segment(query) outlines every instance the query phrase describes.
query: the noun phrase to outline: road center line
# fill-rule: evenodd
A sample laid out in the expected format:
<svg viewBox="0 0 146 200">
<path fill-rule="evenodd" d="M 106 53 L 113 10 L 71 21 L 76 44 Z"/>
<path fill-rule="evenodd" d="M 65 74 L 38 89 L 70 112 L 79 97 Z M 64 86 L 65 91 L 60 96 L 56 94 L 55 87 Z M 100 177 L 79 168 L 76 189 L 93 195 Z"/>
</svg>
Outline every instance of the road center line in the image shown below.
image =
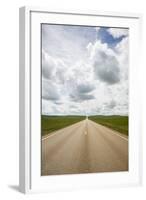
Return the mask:
<svg viewBox="0 0 146 200">
<path fill-rule="evenodd" d="M 87 135 L 87 131 L 85 131 L 84 134 Z"/>
</svg>

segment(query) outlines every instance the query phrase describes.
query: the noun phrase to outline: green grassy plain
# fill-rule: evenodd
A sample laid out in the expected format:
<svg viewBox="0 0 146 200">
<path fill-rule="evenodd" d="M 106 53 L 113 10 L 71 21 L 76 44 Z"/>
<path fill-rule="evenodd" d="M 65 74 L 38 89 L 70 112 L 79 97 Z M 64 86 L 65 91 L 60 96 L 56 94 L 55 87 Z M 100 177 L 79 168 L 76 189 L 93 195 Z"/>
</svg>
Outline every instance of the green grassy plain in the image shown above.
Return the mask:
<svg viewBox="0 0 146 200">
<path fill-rule="evenodd" d="M 78 122 L 85 119 L 85 116 L 48 116 L 42 115 L 41 118 L 41 132 L 42 136 L 43 136 L 52 132 L 68 126 Z"/>
<path fill-rule="evenodd" d="M 128 135 L 128 116 L 122 116 L 115 115 L 111 116 L 90 116 L 89 119 L 95 122 L 108 127 L 117 131 L 126 135 Z"/>
</svg>

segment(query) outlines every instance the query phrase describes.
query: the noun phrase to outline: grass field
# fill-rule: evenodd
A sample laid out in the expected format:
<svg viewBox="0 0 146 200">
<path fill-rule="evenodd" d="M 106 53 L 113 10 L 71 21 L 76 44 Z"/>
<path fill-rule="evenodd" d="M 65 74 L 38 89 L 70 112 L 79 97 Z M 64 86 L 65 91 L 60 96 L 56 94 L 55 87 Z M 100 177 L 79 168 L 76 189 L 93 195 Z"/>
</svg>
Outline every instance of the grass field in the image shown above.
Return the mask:
<svg viewBox="0 0 146 200">
<path fill-rule="evenodd" d="M 43 136 L 52 132 L 68 126 L 78 122 L 85 119 L 85 116 L 48 116 L 42 115 L 41 118 L 41 132 L 42 136 Z"/>
<path fill-rule="evenodd" d="M 95 122 L 108 127 L 126 135 L 128 135 L 128 116 L 90 116 L 89 119 L 94 121 Z"/>
</svg>

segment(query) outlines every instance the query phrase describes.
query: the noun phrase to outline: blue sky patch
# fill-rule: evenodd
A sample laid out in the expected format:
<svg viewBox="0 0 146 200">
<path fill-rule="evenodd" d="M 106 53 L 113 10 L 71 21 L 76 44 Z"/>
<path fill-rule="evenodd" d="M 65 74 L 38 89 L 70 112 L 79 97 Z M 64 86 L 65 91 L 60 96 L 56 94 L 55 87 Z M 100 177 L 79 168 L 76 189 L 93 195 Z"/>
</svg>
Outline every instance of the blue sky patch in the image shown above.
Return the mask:
<svg viewBox="0 0 146 200">
<path fill-rule="evenodd" d="M 121 41 L 125 36 L 124 35 L 119 37 L 120 38 L 115 38 L 110 34 L 109 34 L 107 30 L 109 29 L 105 27 L 101 27 L 99 30 L 98 34 L 98 38 L 100 39 L 102 43 L 107 43 L 110 48 L 112 48 L 116 46 L 120 41 L 121 43 Z"/>
</svg>

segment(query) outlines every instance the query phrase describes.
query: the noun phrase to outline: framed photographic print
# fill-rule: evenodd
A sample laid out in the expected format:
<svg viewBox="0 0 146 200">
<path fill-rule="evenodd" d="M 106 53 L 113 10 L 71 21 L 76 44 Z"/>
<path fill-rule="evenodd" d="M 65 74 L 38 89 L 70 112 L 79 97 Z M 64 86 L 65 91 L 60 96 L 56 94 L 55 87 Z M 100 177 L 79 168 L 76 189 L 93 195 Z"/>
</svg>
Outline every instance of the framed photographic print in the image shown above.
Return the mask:
<svg viewBox="0 0 146 200">
<path fill-rule="evenodd" d="M 100 12 L 52 11 L 45 9 L 24 7 L 20 9 L 20 189 L 23 193 L 68 190 L 72 189 L 89 188 L 110 187 L 138 185 L 141 183 L 141 162 L 142 158 L 141 145 L 140 110 L 139 88 L 139 84 L 141 28 L 141 16 L 137 14 L 108 13 Z"/>
</svg>

